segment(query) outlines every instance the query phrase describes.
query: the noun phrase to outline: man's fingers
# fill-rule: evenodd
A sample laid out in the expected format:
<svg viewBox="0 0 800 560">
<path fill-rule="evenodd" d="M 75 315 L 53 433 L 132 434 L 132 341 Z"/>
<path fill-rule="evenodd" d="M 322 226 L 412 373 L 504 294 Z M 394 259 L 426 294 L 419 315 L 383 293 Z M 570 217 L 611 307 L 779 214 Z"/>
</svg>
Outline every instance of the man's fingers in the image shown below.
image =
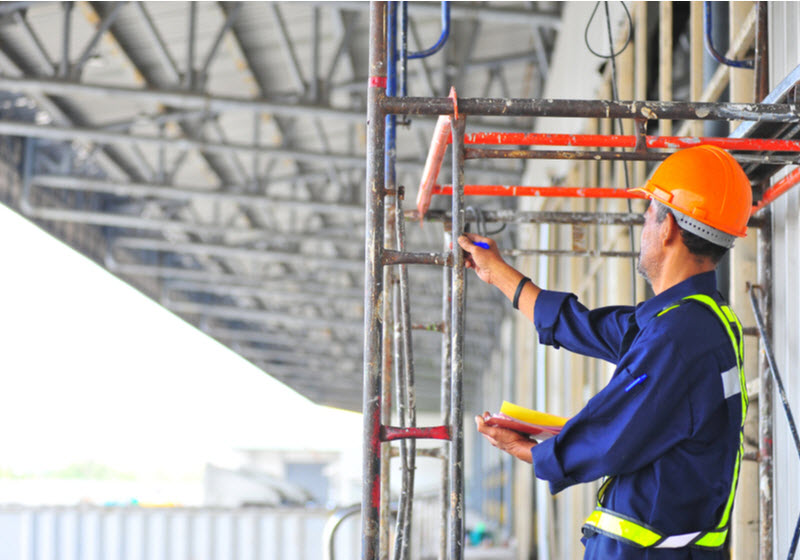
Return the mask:
<svg viewBox="0 0 800 560">
<path fill-rule="evenodd" d="M 477 245 L 475 243 L 481 243 L 478 246 L 485 249 L 482 245 L 486 245 L 491 246 L 492 241 L 491 238 L 485 237 L 472 233 L 465 233 L 458 237 L 458 242 L 461 247 L 468 252 Z"/>
</svg>

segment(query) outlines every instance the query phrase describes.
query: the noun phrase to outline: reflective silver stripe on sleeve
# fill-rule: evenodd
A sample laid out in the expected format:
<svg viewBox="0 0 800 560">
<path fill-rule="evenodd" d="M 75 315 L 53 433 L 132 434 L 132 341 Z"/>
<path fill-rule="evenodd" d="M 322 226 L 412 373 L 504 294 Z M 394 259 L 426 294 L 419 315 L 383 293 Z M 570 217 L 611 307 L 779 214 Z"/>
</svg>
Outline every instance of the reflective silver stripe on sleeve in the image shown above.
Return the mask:
<svg viewBox="0 0 800 560">
<path fill-rule="evenodd" d="M 666 538 L 660 543 L 654 546 L 656 548 L 681 548 L 686 546 L 694 540 L 702 532 L 695 532 L 670 536 Z"/>
<path fill-rule="evenodd" d="M 721 372 L 722 385 L 723 383 L 724 398 L 726 399 L 730 397 L 741 393 L 740 373 L 738 367 L 734 367 L 722 373 Z"/>
</svg>

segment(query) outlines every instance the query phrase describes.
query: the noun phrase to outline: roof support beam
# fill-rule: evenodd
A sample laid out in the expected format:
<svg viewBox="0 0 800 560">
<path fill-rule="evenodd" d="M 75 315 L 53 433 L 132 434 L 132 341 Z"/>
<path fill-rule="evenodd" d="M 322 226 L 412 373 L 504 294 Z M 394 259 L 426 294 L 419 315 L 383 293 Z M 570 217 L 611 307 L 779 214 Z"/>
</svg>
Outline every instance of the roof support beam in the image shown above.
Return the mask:
<svg viewBox="0 0 800 560">
<path fill-rule="evenodd" d="M 112 254 L 117 249 L 137 250 L 175 253 L 245 259 L 255 262 L 296 264 L 327 268 L 335 270 L 360 271 L 363 267 L 363 258 L 330 257 L 317 254 L 311 255 L 294 252 L 293 253 L 256 249 L 243 248 L 221 245 L 166 241 L 150 238 L 125 237 L 112 240 L 111 247 Z M 309 239 L 319 239 L 319 236 L 307 235 Z"/>
<path fill-rule="evenodd" d="M 23 202 L 23 211 L 27 216 L 44 220 L 79 223 L 118 228 L 127 228 L 166 232 L 194 233 L 199 235 L 234 236 L 247 236 L 252 241 L 278 239 L 282 234 L 272 229 L 227 225 L 223 223 L 209 223 L 191 222 L 178 219 L 162 218 L 145 218 L 137 216 L 110 212 L 90 211 L 52 207 L 31 206 L 29 202 Z M 309 233 L 307 239 L 314 237 Z M 299 239 L 295 236 L 295 242 Z"/>
<path fill-rule="evenodd" d="M 224 190 L 210 191 L 164 184 L 148 183 L 117 183 L 109 181 L 86 179 L 78 177 L 55 175 L 40 175 L 32 177 L 31 186 L 47 188 L 89 192 L 98 192 L 135 198 L 159 199 L 183 201 L 202 200 L 278 208 L 306 210 L 318 213 L 333 213 L 339 215 L 345 215 L 362 222 L 364 213 L 363 205 L 351 205 L 334 202 L 319 202 L 307 200 L 283 199 L 242 192 L 245 188 L 241 185 L 229 186 Z M 291 182 L 293 177 L 287 177 L 284 182 Z M 318 178 L 326 174 L 316 174 Z M 296 175 L 298 179 L 304 175 Z"/>
<path fill-rule="evenodd" d="M 0 5 L 0 15 L 4 16 L 5 15 L 25 10 L 31 6 L 35 2 L 2 2 Z"/>
<path fill-rule="evenodd" d="M 279 331 L 264 329 L 255 330 L 244 328 L 235 329 L 211 326 L 201 326 L 201 330 L 207 335 L 227 345 L 234 343 L 257 344 L 270 344 L 286 348 L 296 348 L 300 342 L 313 344 L 317 348 L 321 348 L 321 352 L 330 350 L 332 355 L 336 352 L 340 352 L 344 347 L 342 342 L 332 340 L 323 336 L 314 336 L 310 333 L 295 334 L 283 329 Z M 360 348 L 361 344 L 356 344 Z"/>
<path fill-rule="evenodd" d="M 163 305 L 172 311 L 180 314 L 197 315 L 205 317 L 251 321 L 271 325 L 285 326 L 290 328 L 305 329 L 319 329 L 335 331 L 344 331 L 350 333 L 361 333 L 363 329 L 362 320 L 351 320 L 339 318 L 309 317 L 299 317 L 292 314 L 256 309 L 245 309 L 233 306 L 213 305 L 189 302 L 164 301 Z"/>
<path fill-rule="evenodd" d="M 194 149 L 199 151 L 221 155 L 236 154 L 262 154 L 301 160 L 308 162 L 332 162 L 352 167 L 365 167 L 364 156 L 303 151 L 284 148 L 231 143 L 213 142 L 183 138 L 164 138 L 156 136 L 135 135 L 82 127 L 73 127 L 42 126 L 24 122 L 2 121 L 0 125 L 0 134 L 36 137 L 59 141 L 83 140 L 105 144 L 120 144 L 129 145 L 142 144 L 157 147 L 172 147 L 180 149 Z M 397 167 L 412 167 L 416 169 L 422 166 L 420 161 L 405 161 Z"/>
<path fill-rule="evenodd" d="M 226 14 L 225 22 L 217 34 L 213 43 L 206 56 L 202 67 L 199 72 L 199 84 L 202 88 L 206 81 L 211 64 L 219 51 L 223 39 L 237 19 L 242 7 L 242 2 L 236 2 L 232 10 Z"/>
<path fill-rule="evenodd" d="M 121 276 L 172 279 L 206 282 L 227 282 L 238 285 L 258 286 L 275 279 L 261 276 L 242 275 L 196 269 L 182 268 L 174 266 L 165 266 L 119 262 L 108 253 L 105 259 L 105 265 L 107 269 Z"/>
<path fill-rule="evenodd" d="M 131 145 L 142 144 L 157 147 L 170 147 L 180 150 L 194 149 L 202 152 L 221 155 L 238 154 L 258 154 L 297 160 L 309 163 L 331 163 L 349 168 L 364 168 L 366 164 L 363 156 L 338 153 L 315 152 L 283 147 L 259 146 L 248 144 L 213 142 L 183 138 L 169 138 L 145 135 L 135 135 L 99 129 L 80 127 L 43 126 L 25 122 L 0 121 L 0 135 L 14 135 L 41 138 L 57 141 L 67 141 L 80 140 L 112 145 L 117 144 Z M 519 179 L 519 173 L 502 169 L 475 168 L 471 170 L 477 173 L 491 173 L 496 179 L 503 180 L 508 179 L 512 180 Z M 418 172 L 423 166 L 422 159 L 406 159 L 397 161 L 396 168 L 400 171 Z"/>
<path fill-rule="evenodd" d="M 307 88 L 294 47 L 289 36 L 285 23 L 279 9 L 277 2 L 268 2 L 267 4 L 277 25 L 278 31 L 278 37 L 285 56 L 286 56 L 290 73 L 295 82 L 296 87 L 301 96 L 305 96 Z"/>
<path fill-rule="evenodd" d="M 178 85 L 181 80 L 180 72 L 175 62 L 170 53 L 166 44 L 157 29 L 152 19 L 146 9 L 143 2 L 137 0 L 134 4 L 138 10 L 145 25 L 145 29 L 150 39 L 150 42 L 156 47 L 155 50 L 160 60 L 164 71 L 168 73 L 172 82 Z"/>
<path fill-rule="evenodd" d="M 242 286 L 214 283 L 181 281 L 167 282 L 165 288 L 168 293 L 174 290 L 187 293 L 206 294 L 212 294 L 220 296 L 243 297 L 256 297 L 265 301 L 277 301 L 284 304 L 301 304 L 308 301 L 310 293 L 319 298 L 332 298 L 354 304 L 363 303 L 363 287 L 354 287 L 349 289 L 337 287 L 328 287 L 313 283 L 304 284 L 292 283 L 271 284 L 264 286 Z M 422 309 L 429 309 L 441 305 L 442 300 L 441 296 L 427 295 L 414 295 L 413 306 Z M 469 311 L 479 313 L 483 315 L 490 315 L 498 311 L 498 306 L 491 302 L 478 300 L 468 302 Z"/>
<path fill-rule="evenodd" d="M 69 74 L 73 79 L 78 79 L 82 73 L 83 69 L 91 56 L 100 40 L 117 18 L 121 9 L 128 3 L 124 1 L 120 1 L 115 3 L 114 7 L 110 13 L 104 17 L 91 40 L 88 43 L 76 62 L 71 67 Z"/>
<path fill-rule="evenodd" d="M 203 93 L 146 88 L 137 88 L 84 83 L 71 80 L 64 80 L 40 78 L 14 78 L 0 75 L 0 88 L 18 91 L 34 91 L 62 95 L 89 95 L 122 97 L 141 102 L 159 103 L 173 108 L 202 110 L 212 112 L 220 112 L 234 110 L 260 112 L 285 116 L 302 117 L 315 116 L 325 118 L 363 122 L 365 118 L 365 110 L 358 110 L 311 104 L 297 103 L 294 96 L 279 100 L 211 95 Z"/>
<path fill-rule="evenodd" d="M 235 349 L 237 353 L 248 360 L 259 361 L 270 361 L 292 365 L 304 366 L 323 371 L 331 368 L 333 363 L 337 364 L 335 369 L 356 372 L 360 370 L 363 358 L 359 355 L 351 354 L 344 356 L 335 356 L 326 355 L 321 352 L 315 353 L 255 348 L 257 347 L 236 345 Z"/>
<path fill-rule="evenodd" d="M 48 73 L 52 75 L 56 75 L 56 67 L 54 63 L 51 59 L 44 46 L 30 25 L 25 14 L 16 10 L 14 13 L 14 18 L 21 27 L 25 36 L 27 37 L 34 47 L 34 51 L 42 64 L 46 67 Z"/>
</svg>

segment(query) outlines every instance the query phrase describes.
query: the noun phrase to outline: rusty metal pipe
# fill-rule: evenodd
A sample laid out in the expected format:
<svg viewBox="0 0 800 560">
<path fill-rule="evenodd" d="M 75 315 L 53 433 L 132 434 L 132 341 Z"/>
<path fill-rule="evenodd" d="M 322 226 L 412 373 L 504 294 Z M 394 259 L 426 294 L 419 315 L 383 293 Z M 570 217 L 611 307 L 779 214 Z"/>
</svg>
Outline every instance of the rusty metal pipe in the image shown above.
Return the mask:
<svg viewBox="0 0 800 560">
<path fill-rule="evenodd" d="M 488 223 L 536 224 L 540 223 L 559 224 L 586 224 L 609 225 L 642 225 L 644 221 L 643 215 L 636 213 L 608 213 L 532 211 L 520 212 L 510 210 L 482 210 L 482 218 Z M 443 210 L 430 210 L 425 217 L 425 221 L 451 221 L 452 212 Z M 406 211 L 406 219 L 411 220 L 420 220 L 415 210 Z M 464 222 L 476 222 L 477 217 L 467 215 Z"/>
<path fill-rule="evenodd" d="M 451 377 L 451 445 L 449 461 L 450 488 L 449 560 L 462 560 L 464 543 L 464 480 L 463 371 L 466 283 L 463 252 L 455 241 L 464 230 L 465 209 L 463 192 L 465 151 L 463 141 L 466 124 L 466 118 L 461 114 L 458 119 L 452 117 L 451 124 L 453 138 L 452 161 L 455 194 L 452 197 L 452 222 L 453 251 L 451 334 L 452 346 Z"/>
<path fill-rule="evenodd" d="M 410 311 L 409 284 L 407 264 L 401 264 L 399 271 L 398 293 L 399 297 L 399 323 L 401 338 L 399 349 L 403 354 L 401 362 L 400 375 L 402 382 L 398 384 L 398 390 L 402 389 L 403 394 L 399 396 L 398 403 L 403 402 L 406 412 L 407 422 L 401 417 L 402 422 L 408 429 L 416 428 L 416 395 Z M 416 445 L 413 439 L 401 445 L 403 467 L 400 514 L 398 518 L 397 542 L 395 548 L 398 560 L 407 560 L 411 536 L 416 458 Z M 396 246 L 398 254 L 405 254 L 405 221 L 402 208 L 402 198 L 398 197 L 395 210 Z"/>
<path fill-rule="evenodd" d="M 796 122 L 800 117 L 800 110 L 792 104 L 717 103 L 708 102 L 624 101 L 559 99 L 458 98 L 458 112 L 464 115 L 503 116 L 597 118 L 624 118 L 654 120 L 661 119 L 684 120 L 737 120 L 771 122 Z M 453 115 L 453 100 L 447 97 L 433 98 L 414 97 L 396 98 L 387 97 L 381 101 L 382 110 L 390 114 L 438 115 Z"/>
<path fill-rule="evenodd" d="M 451 365 L 452 359 L 451 350 L 452 288 L 451 290 L 453 271 L 451 267 L 444 267 L 442 279 L 442 308 L 441 383 L 440 406 L 443 424 L 451 425 Z M 440 493 L 440 524 L 442 528 L 449 527 L 449 515 L 450 509 L 449 491 L 450 479 L 449 470 L 450 446 L 446 445 L 442 447 L 443 462 L 441 468 Z M 443 530 L 440 532 L 439 549 L 439 560 L 446 560 L 448 551 L 447 532 Z M 449 229 L 445 226 L 443 249 L 447 251 L 452 249 L 453 239 Z"/>
<path fill-rule="evenodd" d="M 382 250 L 384 222 L 384 199 L 385 115 L 381 108 L 386 78 L 386 36 L 385 29 L 387 5 L 385 1 L 372 1 L 370 5 L 369 79 L 367 121 L 366 220 L 365 247 L 365 287 L 363 401 L 362 407 L 364 436 L 362 454 L 362 560 L 374 560 L 378 557 L 380 536 L 379 513 L 381 487 L 380 482 L 381 370 L 382 363 L 380 310 L 379 303 L 383 289 Z"/>
<path fill-rule="evenodd" d="M 760 533 L 759 560 L 773 560 L 773 554 L 773 454 L 773 388 L 767 358 L 762 354 L 759 370 L 760 385 L 758 403 L 759 457 L 758 469 L 759 483 L 759 517 Z M 771 295 L 772 285 L 772 230 L 770 225 L 759 229 L 757 260 L 759 285 L 763 287 L 762 307 L 764 327 L 764 337 L 772 338 L 772 299 Z M 760 214 L 766 221 L 768 225 L 771 221 L 771 208 L 767 207 Z"/>
<path fill-rule="evenodd" d="M 452 255 L 444 253 L 418 252 L 411 252 L 391 250 L 384 250 L 382 260 L 384 265 L 426 264 L 431 265 L 452 266 Z"/>
</svg>

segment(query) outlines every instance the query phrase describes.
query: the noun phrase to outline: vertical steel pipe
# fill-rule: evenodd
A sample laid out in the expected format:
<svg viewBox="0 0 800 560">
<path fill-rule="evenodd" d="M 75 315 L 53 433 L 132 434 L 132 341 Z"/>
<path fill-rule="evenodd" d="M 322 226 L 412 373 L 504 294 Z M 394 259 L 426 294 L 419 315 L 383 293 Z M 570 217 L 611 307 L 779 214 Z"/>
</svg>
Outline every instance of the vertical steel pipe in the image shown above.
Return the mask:
<svg viewBox="0 0 800 560">
<path fill-rule="evenodd" d="M 443 327 L 442 348 L 440 409 L 442 416 L 442 424 L 451 425 L 451 351 L 452 277 L 452 267 L 443 267 L 442 323 Z M 439 560 L 447 560 L 447 532 L 443 529 L 449 526 L 449 467 L 450 445 L 444 445 L 442 449 L 441 481 L 440 492 L 441 504 L 440 525 L 442 529 L 440 533 L 439 552 Z M 444 251 L 452 251 L 453 243 L 453 238 L 449 230 L 450 224 L 445 223 L 444 244 Z"/>
<path fill-rule="evenodd" d="M 195 58 L 196 42 L 197 20 L 197 2 L 189 2 L 189 9 L 188 27 L 187 40 L 186 67 L 183 82 L 185 88 L 190 90 L 195 89 Z"/>
<path fill-rule="evenodd" d="M 402 367 L 399 372 L 403 382 L 397 384 L 403 388 L 404 395 L 398 399 L 398 406 L 402 401 L 406 409 L 407 424 L 401 423 L 410 427 L 416 427 L 416 409 L 413 350 L 410 313 L 408 266 L 402 263 L 399 268 L 399 317 L 401 340 L 399 348 L 402 353 Z M 402 442 L 403 455 L 402 460 L 403 470 L 401 496 L 401 508 L 402 516 L 398 516 L 398 525 L 397 538 L 401 545 L 395 549 L 400 553 L 395 557 L 399 560 L 407 560 L 409 552 L 410 535 L 413 506 L 416 450 L 416 442 L 412 439 L 407 442 Z M 400 197 L 397 197 L 396 212 L 396 249 L 401 252 L 405 252 L 405 221 Z"/>
<path fill-rule="evenodd" d="M 773 560 L 773 417 L 772 410 L 773 390 L 769 364 L 764 352 L 762 352 L 759 373 L 760 382 L 758 404 L 759 450 L 758 474 L 759 478 L 759 510 L 760 532 L 759 560 Z M 758 282 L 763 288 L 762 308 L 764 327 L 764 338 L 772 339 L 772 241 L 771 208 L 767 207 L 761 211 L 767 223 L 759 229 L 757 261 L 758 271 Z"/>
<path fill-rule="evenodd" d="M 387 265 L 384 269 L 383 324 L 382 342 L 383 354 L 382 358 L 383 370 L 381 388 L 381 425 L 391 425 L 392 391 L 392 380 L 394 364 L 393 338 L 395 334 L 394 323 L 394 306 L 395 268 Z M 379 556 L 380 560 L 387 560 L 389 556 L 390 528 L 391 471 L 390 467 L 392 446 L 389 442 L 382 442 L 381 447 L 380 469 L 381 491 L 381 498 L 379 510 Z M 395 195 L 386 197 L 385 227 L 384 236 L 384 248 L 389 249 L 394 246 L 395 232 Z"/>
<path fill-rule="evenodd" d="M 769 92 L 769 60 L 768 37 L 768 6 L 766 1 L 759 0 L 756 7 L 757 12 L 755 46 L 755 102 L 761 103 Z"/>
<path fill-rule="evenodd" d="M 401 98 L 407 96 L 407 73 L 408 51 L 408 21 L 407 8 L 408 2 L 404 0 L 400 2 L 400 12 L 398 22 L 400 33 L 399 62 L 400 71 L 399 76 L 399 90 Z"/>
<path fill-rule="evenodd" d="M 758 430 L 759 527 L 759 560 L 773 560 L 773 451 L 772 380 L 766 355 L 762 351 L 759 367 Z M 772 209 L 768 207 L 761 210 L 758 214 L 766 221 L 758 230 L 758 242 L 757 259 L 758 281 L 763 290 L 762 306 L 764 329 L 763 336 L 767 339 L 772 339 Z M 759 102 L 769 96 L 768 8 L 765 2 L 759 1 L 756 8 L 757 12 L 755 61 L 755 101 Z"/>
<path fill-rule="evenodd" d="M 72 27 L 71 18 L 73 6 L 73 2 L 65 2 L 62 4 L 63 14 L 62 41 L 62 56 L 59 70 L 61 77 L 66 77 L 69 75 L 70 67 L 70 55 L 71 35 Z"/>
<path fill-rule="evenodd" d="M 453 139 L 452 156 L 452 168 L 454 192 L 452 198 L 452 218 L 453 254 L 451 332 L 451 438 L 449 463 L 450 483 L 449 555 L 450 560 L 459 560 L 463 559 L 464 535 L 464 468 L 463 429 L 463 360 L 465 325 L 465 295 L 466 283 L 463 253 L 456 241 L 464 229 L 464 172 L 465 150 L 463 141 L 466 124 L 465 116 L 453 118 L 451 127 Z"/>
<path fill-rule="evenodd" d="M 365 266 L 364 368 L 363 377 L 363 428 L 364 432 L 362 460 L 362 560 L 375 560 L 379 552 L 380 461 L 381 390 L 381 327 L 379 303 L 383 288 L 382 250 L 384 223 L 384 193 L 385 121 L 382 106 L 386 81 L 386 38 L 385 27 L 387 2 L 374 0 L 370 5 L 370 31 L 367 124 Z"/>
<path fill-rule="evenodd" d="M 404 333 L 401 325 L 402 321 L 401 317 L 402 313 L 400 302 L 400 287 L 398 282 L 395 286 L 393 303 L 395 324 L 394 343 L 394 378 L 395 382 L 398 424 L 404 428 L 407 424 L 407 414 L 408 410 L 407 395 L 407 388 L 405 372 L 405 358 L 403 338 Z M 403 553 L 404 545 L 408 539 L 405 522 L 410 505 L 407 499 L 409 465 L 408 460 L 408 447 L 409 441 L 402 437 L 399 441 L 399 455 L 401 474 L 401 486 L 397 510 L 393 560 L 403 560 Z"/>
<path fill-rule="evenodd" d="M 671 2 L 659 1 L 659 101 L 672 101 L 673 97 L 673 83 L 672 79 L 673 53 L 672 29 L 673 15 L 673 7 Z M 672 120 L 665 119 L 659 121 L 659 132 L 662 136 L 672 134 Z"/>
</svg>

